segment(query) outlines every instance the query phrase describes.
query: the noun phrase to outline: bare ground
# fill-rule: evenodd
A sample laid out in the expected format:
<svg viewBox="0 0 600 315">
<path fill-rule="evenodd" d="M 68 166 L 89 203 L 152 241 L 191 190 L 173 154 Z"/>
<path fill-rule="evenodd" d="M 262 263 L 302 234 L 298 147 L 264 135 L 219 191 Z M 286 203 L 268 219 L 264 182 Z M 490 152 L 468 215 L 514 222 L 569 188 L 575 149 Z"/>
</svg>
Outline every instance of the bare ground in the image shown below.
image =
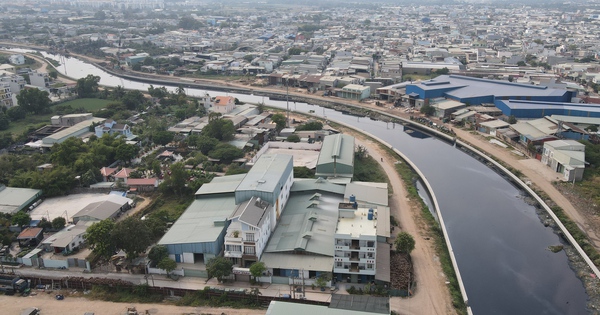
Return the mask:
<svg viewBox="0 0 600 315">
<path fill-rule="evenodd" d="M 81 315 L 87 312 L 92 312 L 98 315 L 110 315 L 125 314 L 128 307 L 134 306 L 140 314 L 144 314 L 148 310 L 148 314 L 157 315 L 205 314 L 226 315 L 264 315 L 266 311 L 260 310 L 221 308 L 199 307 L 183 307 L 165 304 L 133 304 L 108 302 L 91 300 L 81 297 L 74 297 L 68 296 L 63 300 L 56 300 L 53 293 L 49 294 L 42 292 L 34 296 L 25 297 L 15 296 L 0 296 L 0 305 L 2 305 L 1 314 L 19 314 L 25 309 L 32 307 L 38 307 L 43 315 Z"/>
</svg>

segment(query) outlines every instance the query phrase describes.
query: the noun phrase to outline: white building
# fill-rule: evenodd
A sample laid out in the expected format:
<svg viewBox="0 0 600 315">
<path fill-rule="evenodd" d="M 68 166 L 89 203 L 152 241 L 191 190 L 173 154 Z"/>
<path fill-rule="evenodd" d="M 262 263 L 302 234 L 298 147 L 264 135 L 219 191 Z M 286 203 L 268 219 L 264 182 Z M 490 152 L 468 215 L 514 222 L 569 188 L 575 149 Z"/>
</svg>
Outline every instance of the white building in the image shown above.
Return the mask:
<svg viewBox="0 0 600 315">
<path fill-rule="evenodd" d="M 549 141 L 544 143 L 541 161 L 543 164 L 547 165 L 554 171 L 562 174 L 561 180 L 568 181 L 578 181 L 582 179 L 585 167 L 585 145 L 573 140 L 556 140 L 554 141 Z"/>
<path fill-rule="evenodd" d="M 29 73 L 30 81 L 31 85 L 38 87 L 45 88 L 49 87 L 50 78 L 49 77 L 47 73 L 40 72 L 34 71 L 30 71 Z"/>
<path fill-rule="evenodd" d="M 224 115 L 230 113 L 235 107 L 235 98 L 231 96 L 217 96 L 214 101 L 212 105 L 211 110 L 214 112 L 220 113 Z"/>
<path fill-rule="evenodd" d="M 257 197 L 252 197 L 251 199 L 240 204 L 230 218 L 231 222 L 226 233 L 224 245 L 225 245 L 224 256 L 231 259 L 235 265 L 243 267 L 249 267 L 253 263 L 259 261 L 272 231 L 270 222 L 274 208 L 267 202 Z"/>
<path fill-rule="evenodd" d="M 337 228 L 334 238 L 334 273 L 348 278 L 353 282 L 367 282 L 375 279 L 376 271 L 377 243 L 377 212 L 376 208 L 359 207 L 357 203 L 353 201 L 353 195 L 348 203 L 340 203 L 339 208 L 339 216 Z"/>
</svg>

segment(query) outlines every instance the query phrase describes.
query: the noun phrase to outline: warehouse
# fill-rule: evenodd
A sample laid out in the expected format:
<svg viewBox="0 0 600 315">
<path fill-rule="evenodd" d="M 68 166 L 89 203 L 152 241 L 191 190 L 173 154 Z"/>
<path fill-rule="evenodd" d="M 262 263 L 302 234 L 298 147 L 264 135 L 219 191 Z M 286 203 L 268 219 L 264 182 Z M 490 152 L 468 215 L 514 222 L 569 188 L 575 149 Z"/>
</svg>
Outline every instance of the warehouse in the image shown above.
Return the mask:
<svg viewBox="0 0 600 315">
<path fill-rule="evenodd" d="M 414 93 L 427 104 L 430 99 L 441 97 L 452 99 L 470 105 L 479 105 L 485 103 L 493 103 L 498 100 L 526 100 L 552 102 L 570 102 L 576 92 L 526 84 L 513 83 L 505 81 L 482 79 L 457 75 L 442 75 L 433 79 L 408 85 L 406 88 L 406 95 Z"/>
<path fill-rule="evenodd" d="M 352 178 L 354 169 L 354 137 L 341 134 L 325 136 L 317 163 L 316 172 L 316 176 L 327 177 L 341 177 Z"/>
<path fill-rule="evenodd" d="M 13 214 L 21 210 L 25 209 L 37 199 L 41 196 L 42 192 L 41 190 L 34 189 L 22 188 L 8 187 L 4 185 L 0 185 L 0 212 L 7 214 Z"/>
<path fill-rule="evenodd" d="M 500 100 L 495 102 L 496 107 L 502 110 L 503 114 L 507 116 L 514 116 L 521 119 L 534 118 L 541 118 L 546 116 L 557 115 L 596 118 L 600 118 L 600 105 L 595 104 L 575 103 L 550 102 L 536 101 L 501 100 Z"/>
</svg>

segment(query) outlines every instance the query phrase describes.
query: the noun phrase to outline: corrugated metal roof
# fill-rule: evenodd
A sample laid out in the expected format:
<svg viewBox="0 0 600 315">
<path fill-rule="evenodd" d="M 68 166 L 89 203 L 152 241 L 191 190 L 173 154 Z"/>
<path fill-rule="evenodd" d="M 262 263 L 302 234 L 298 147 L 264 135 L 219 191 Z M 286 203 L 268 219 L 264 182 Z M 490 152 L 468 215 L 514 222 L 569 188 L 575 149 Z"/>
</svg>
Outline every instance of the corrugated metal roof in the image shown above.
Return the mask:
<svg viewBox="0 0 600 315">
<path fill-rule="evenodd" d="M 268 253 L 264 252 L 261 257 L 261 262 L 264 262 L 269 268 L 292 269 L 304 269 L 314 271 L 319 271 L 330 272 L 333 268 L 333 256 L 305 255 L 282 253 Z"/>
<path fill-rule="evenodd" d="M 321 195 L 318 199 L 318 205 L 313 205 L 314 191 L 312 192 L 300 192 L 292 194 L 268 243 L 265 252 L 273 253 L 276 252 L 289 252 L 300 250 L 312 253 L 333 257 L 334 245 L 334 235 L 338 217 L 338 204 L 343 201 L 343 196 L 321 191 Z M 316 220 L 313 219 L 316 214 Z"/>
<path fill-rule="evenodd" d="M 288 166 L 293 165 L 293 157 L 290 155 L 285 155 L 281 154 L 271 155 L 263 154 L 256 162 L 250 171 L 246 175 L 244 179 L 240 183 L 237 189 L 238 191 L 247 190 L 251 190 L 265 192 L 274 192 L 277 188 L 277 186 L 282 175 L 284 173 Z"/>
<path fill-rule="evenodd" d="M 344 195 L 344 199 L 349 199 L 350 195 L 354 195 L 358 201 L 364 202 L 370 204 L 382 205 L 387 206 L 388 204 L 388 188 L 387 183 L 358 182 L 357 182 L 347 183 Z"/>
<path fill-rule="evenodd" d="M 19 209 L 23 206 L 29 201 L 37 195 L 41 193 L 41 190 L 24 188 L 20 188 L 8 187 L 0 185 L 0 212 L 7 213 L 12 213 Z"/>
<path fill-rule="evenodd" d="M 334 157 L 336 163 L 344 164 L 352 166 L 354 165 L 354 137 L 342 134 L 338 134 L 334 135 L 325 136 L 323 142 L 317 165 L 321 165 L 334 162 Z"/>
<path fill-rule="evenodd" d="M 215 220 L 226 220 L 236 208 L 234 196 L 225 196 L 219 195 L 217 196 L 203 196 L 192 203 L 163 237 L 158 243 L 162 245 L 213 242 L 217 239 L 226 226 L 215 226 Z"/>
<path fill-rule="evenodd" d="M 220 177 L 216 177 L 209 183 L 203 184 L 198 190 L 195 195 L 205 195 L 221 193 L 234 193 L 236 189 L 243 179 L 245 178 L 246 174 L 239 174 L 237 175 L 232 175 Z"/>
</svg>

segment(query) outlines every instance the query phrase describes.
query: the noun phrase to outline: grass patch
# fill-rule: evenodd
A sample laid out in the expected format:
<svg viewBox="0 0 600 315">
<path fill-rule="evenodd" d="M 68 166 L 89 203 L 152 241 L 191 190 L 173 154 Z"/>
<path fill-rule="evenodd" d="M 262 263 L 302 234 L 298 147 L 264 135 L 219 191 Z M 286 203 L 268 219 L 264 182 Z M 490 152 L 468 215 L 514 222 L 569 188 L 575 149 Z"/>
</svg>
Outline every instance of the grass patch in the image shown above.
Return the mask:
<svg viewBox="0 0 600 315">
<path fill-rule="evenodd" d="M 444 273 L 449 283 L 449 289 L 453 305 L 459 314 L 467 314 L 466 306 L 464 302 L 456 275 L 444 237 L 443 232 L 441 228 L 429 210 L 428 206 L 424 202 L 419 195 L 416 187 L 413 183 L 418 176 L 410 166 L 404 162 L 396 164 L 396 170 L 404 182 L 407 189 L 409 198 L 420 205 L 421 211 L 421 216 L 425 221 L 428 231 L 435 243 L 436 254 L 438 255 Z"/>
<path fill-rule="evenodd" d="M 177 220 L 192 202 L 195 196 L 187 194 L 182 196 L 178 196 L 173 194 L 160 194 L 155 198 L 153 195 L 152 199 L 153 201 L 144 209 L 143 213 L 138 214 L 141 216 L 155 212 L 163 211 L 163 210 L 167 212 L 170 220 Z"/>
<path fill-rule="evenodd" d="M 110 287 L 97 285 L 92 287 L 90 294 L 86 296 L 91 299 L 124 303 L 159 303 L 163 301 L 164 297 L 159 294 L 152 294 L 149 290 L 149 285 L 142 284 L 130 288 L 126 287 L 114 286 Z"/>
<path fill-rule="evenodd" d="M 589 241 L 587 236 L 577 225 L 577 224 L 570 219 L 563 210 L 562 208 L 556 206 L 551 209 L 563 224 L 576 241 L 596 266 L 600 266 L 600 253 L 596 249 Z"/>
<path fill-rule="evenodd" d="M 186 294 L 174 304 L 178 306 L 191 306 L 196 307 L 200 306 L 219 307 L 241 308 L 250 309 L 256 309 L 261 308 L 259 302 L 255 299 L 253 295 L 247 295 L 247 297 L 241 298 L 229 298 L 227 292 L 218 291 L 220 295 L 210 294 L 212 290 L 208 287 L 206 287 L 202 290 L 197 290 L 197 291 Z"/>
<path fill-rule="evenodd" d="M 75 109 L 79 108 L 83 108 L 87 111 L 96 111 L 105 107 L 110 103 L 115 101 L 101 99 L 91 98 L 80 98 L 82 99 L 77 99 L 64 102 L 58 105 L 65 106 L 70 106 Z"/>
<path fill-rule="evenodd" d="M 9 128 L 1 132 L 0 134 L 12 133 L 14 137 L 14 135 L 20 135 L 29 130 L 30 129 L 34 130 L 51 123 L 50 118 L 55 115 L 52 113 L 47 113 L 49 114 L 30 115 L 23 119 L 18 121 L 10 122 Z"/>
</svg>

